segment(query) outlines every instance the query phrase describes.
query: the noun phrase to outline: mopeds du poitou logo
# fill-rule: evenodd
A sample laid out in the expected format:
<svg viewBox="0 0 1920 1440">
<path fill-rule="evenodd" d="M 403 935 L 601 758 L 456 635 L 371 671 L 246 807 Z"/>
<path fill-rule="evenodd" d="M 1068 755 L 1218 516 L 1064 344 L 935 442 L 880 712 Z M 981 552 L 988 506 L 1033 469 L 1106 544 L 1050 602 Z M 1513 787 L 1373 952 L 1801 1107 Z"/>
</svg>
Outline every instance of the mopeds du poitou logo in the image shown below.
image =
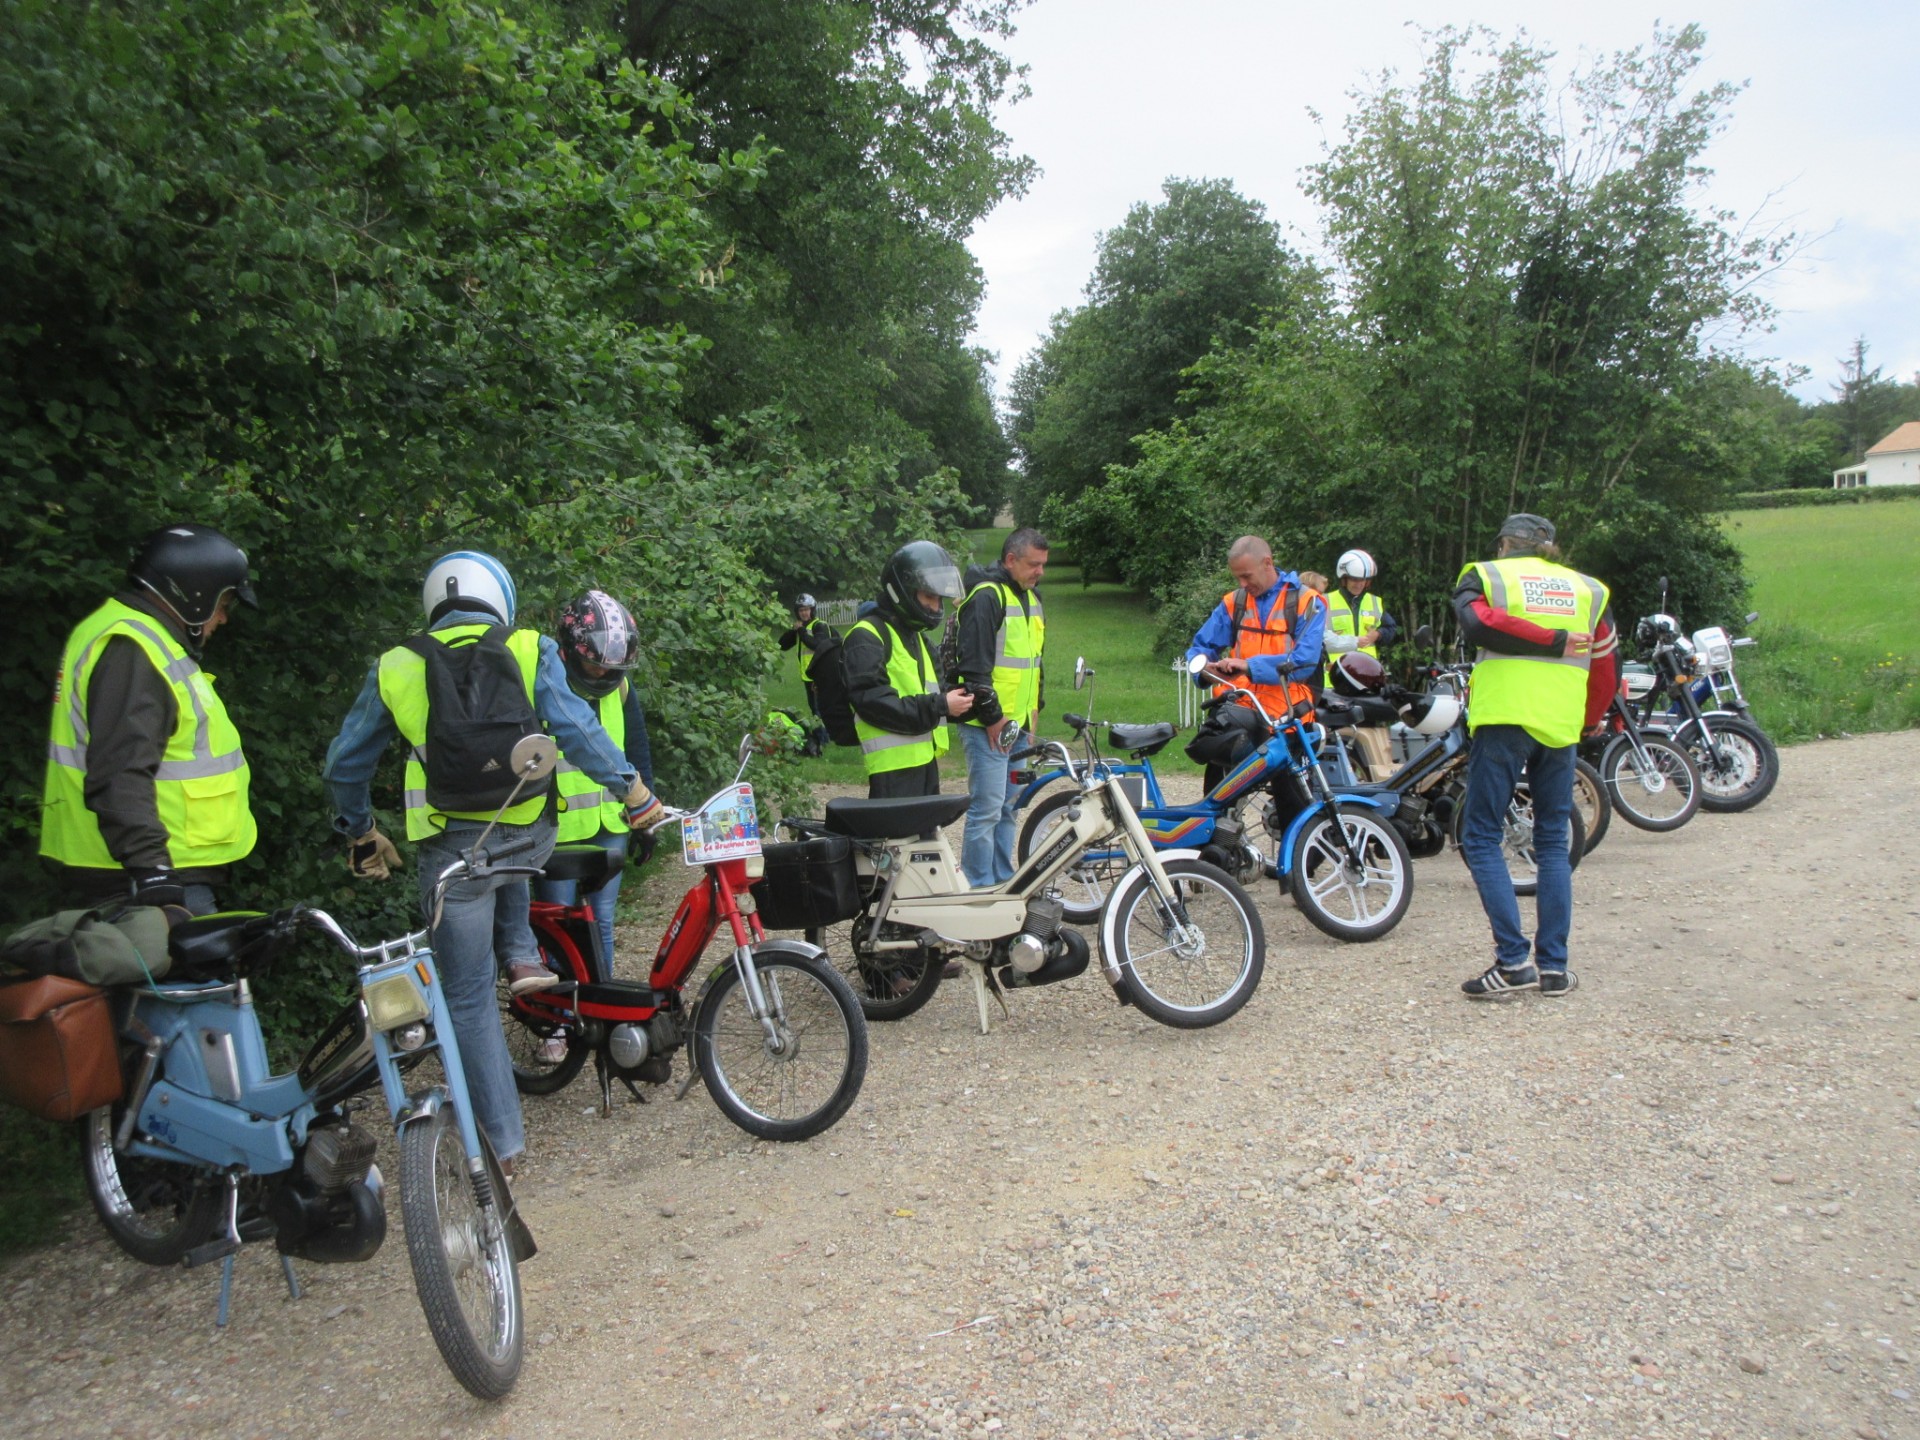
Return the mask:
<svg viewBox="0 0 1920 1440">
<path fill-rule="evenodd" d="M 1571 617 L 1577 613 L 1577 597 L 1571 580 L 1564 577 L 1550 576 L 1526 576 L 1521 578 L 1524 608 L 1527 612 Z"/>
</svg>

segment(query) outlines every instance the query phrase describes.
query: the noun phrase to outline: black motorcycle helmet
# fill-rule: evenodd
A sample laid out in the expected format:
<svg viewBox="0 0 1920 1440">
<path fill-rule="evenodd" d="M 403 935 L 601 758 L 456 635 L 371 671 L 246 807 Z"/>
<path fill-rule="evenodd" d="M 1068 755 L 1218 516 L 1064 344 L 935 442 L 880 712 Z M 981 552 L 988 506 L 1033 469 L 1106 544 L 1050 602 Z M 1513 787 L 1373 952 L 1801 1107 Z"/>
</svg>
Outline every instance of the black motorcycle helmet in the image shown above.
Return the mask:
<svg viewBox="0 0 1920 1440">
<path fill-rule="evenodd" d="M 604 591 L 592 588 L 573 597 L 561 609 L 555 636 L 572 688 L 583 697 L 597 700 L 613 692 L 639 661 L 637 626 L 627 608 Z M 590 675 L 584 667 L 590 664 L 603 673 Z"/>
<path fill-rule="evenodd" d="M 960 570 L 945 550 L 932 541 L 914 541 L 900 548 L 886 563 L 881 574 L 881 594 L 888 607 L 910 627 L 921 630 L 930 629 L 941 623 L 941 613 L 922 604 L 918 598 L 919 592 L 928 592 L 950 600 L 960 600 L 964 594 Z"/>
<path fill-rule="evenodd" d="M 1358 650 L 1342 654 L 1332 667 L 1332 687 L 1339 695 L 1350 698 L 1379 694 L 1385 682 L 1385 670 L 1377 659 Z"/>
<path fill-rule="evenodd" d="M 131 579 L 161 599 L 185 624 L 196 641 L 218 609 L 224 597 L 230 593 L 249 606 L 257 608 L 257 599 L 248 579 L 248 558 L 244 550 L 218 531 L 206 525 L 184 522 L 157 529 L 144 539 L 130 566 Z"/>
</svg>

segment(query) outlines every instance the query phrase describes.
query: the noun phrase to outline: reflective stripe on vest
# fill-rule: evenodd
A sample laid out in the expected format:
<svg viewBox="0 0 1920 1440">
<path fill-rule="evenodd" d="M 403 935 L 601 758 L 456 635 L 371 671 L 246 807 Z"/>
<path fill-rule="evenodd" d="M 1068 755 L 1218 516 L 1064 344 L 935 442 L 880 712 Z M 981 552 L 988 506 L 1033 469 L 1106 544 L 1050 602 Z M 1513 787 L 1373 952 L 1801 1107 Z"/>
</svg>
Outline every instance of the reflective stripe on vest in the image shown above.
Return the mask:
<svg viewBox="0 0 1920 1440">
<path fill-rule="evenodd" d="M 140 611 L 111 598 L 74 628 L 63 653 L 53 704 L 44 788 L 40 853 L 71 867 L 118 868 L 85 801 L 86 764 L 91 731 L 86 709 L 91 670 L 105 644 L 115 636 L 132 640 L 171 688 L 177 717 L 154 775 L 155 805 L 167 835 L 170 863 L 179 868 L 195 868 L 227 864 L 251 854 L 258 832 L 250 808 L 250 772 L 237 731 L 208 676 L 160 622 Z"/>
<path fill-rule="evenodd" d="M 866 775 L 921 766 L 946 752 L 950 741 L 944 724 L 937 725 L 929 732 L 902 734 L 873 727 L 855 711 L 855 726 Z M 847 633 L 863 630 L 874 635 L 887 649 L 887 680 L 897 695 L 940 694 L 940 681 L 920 632 L 903 635 L 888 626 L 896 641 L 890 644 L 878 627 L 880 623 L 870 619 L 856 622 Z"/>
<path fill-rule="evenodd" d="M 1351 597 L 1343 588 L 1325 597 L 1328 614 L 1327 632 L 1331 634 L 1355 636 L 1380 628 L 1384 617 L 1384 605 L 1371 590 L 1363 592 L 1359 599 L 1359 622 L 1356 629 L 1356 618 Z M 1359 652 L 1378 659 L 1377 646 L 1358 647 Z M 1335 657 L 1329 654 L 1327 658 L 1329 666 Z"/>
<path fill-rule="evenodd" d="M 1543 746 L 1558 748 L 1577 743 L 1584 722 L 1591 655 L 1567 656 L 1508 655 L 1482 649 L 1477 656 L 1469 687 L 1468 716 L 1470 731 L 1489 724 L 1518 724 Z M 1606 608 L 1609 590 L 1601 581 L 1537 557 L 1514 557 L 1464 566 L 1461 578 L 1471 571 L 1479 576 L 1491 608 L 1551 630 L 1592 634 Z"/>
<path fill-rule="evenodd" d="M 556 787 L 559 803 L 557 843 L 592 839 L 603 831 L 621 833 L 625 828 L 622 812 L 623 796 L 604 788 L 565 758 L 563 752 L 556 770 Z M 616 690 L 596 701 L 596 712 L 614 747 L 624 753 L 625 737 L 624 702 L 631 682 L 623 681 Z"/>
<path fill-rule="evenodd" d="M 1286 656 L 1294 650 L 1290 619 L 1280 608 L 1291 590 L 1296 593 L 1293 619 L 1310 612 L 1311 606 L 1321 601 L 1311 590 L 1281 583 L 1266 622 L 1260 619 L 1257 598 L 1248 595 L 1235 628 L 1229 656 L 1243 658 L 1264 655 Z M 1238 688 L 1250 689 L 1271 718 L 1277 719 L 1285 715 L 1294 704 L 1311 701 L 1312 692 L 1303 682 L 1289 681 L 1284 685 L 1255 684 L 1249 675 L 1240 677 Z M 1231 621 L 1235 612 L 1234 600 L 1243 593 L 1235 589 L 1221 598 Z M 1218 697 L 1234 686 L 1216 685 L 1211 692 Z"/>
<path fill-rule="evenodd" d="M 416 841 L 442 832 L 447 819 L 492 820 L 493 812 L 441 812 L 430 805 L 425 794 L 425 738 L 429 705 L 423 658 L 411 650 L 399 645 L 380 655 L 377 669 L 380 696 L 410 748 L 404 770 L 404 797 L 407 839 Z M 530 704 L 534 695 L 534 681 L 539 655 L 539 633 L 529 629 L 512 630 L 504 642 L 520 666 Z M 546 803 L 545 793 L 516 804 L 499 816 L 502 824 L 530 824 L 537 820 Z M 437 641 L 448 643 L 497 628 L 486 624 L 461 624 L 427 632 Z"/>
<path fill-rule="evenodd" d="M 997 591 L 1003 603 L 1003 621 L 995 636 L 994 662 L 990 680 L 1004 714 L 1023 728 L 1031 731 L 1039 700 L 1041 659 L 1044 646 L 1045 628 L 1044 611 L 1038 591 L 1029 591 L 1024 609 L 1011 584 L 985 580 L 967 595 L 967 603 L 983 591 Z"/>
</svg>

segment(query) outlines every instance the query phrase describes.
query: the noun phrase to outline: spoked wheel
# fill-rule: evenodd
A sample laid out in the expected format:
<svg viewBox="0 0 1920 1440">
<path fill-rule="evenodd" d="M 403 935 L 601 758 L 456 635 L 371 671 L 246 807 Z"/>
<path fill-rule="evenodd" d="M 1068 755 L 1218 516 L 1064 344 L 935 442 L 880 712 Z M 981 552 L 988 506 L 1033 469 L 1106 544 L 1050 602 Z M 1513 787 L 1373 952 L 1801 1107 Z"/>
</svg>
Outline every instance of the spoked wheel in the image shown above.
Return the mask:
<svg viewBox="0 0 1920 1440">
<path fill-rule="evenodd" d="M 1523 780 L 1510 800 L 1503 832 L 1503 852 L 1517 896 L 1534 895 L 1538 885 L 1538 868 L 1533 836 L 1533 813 L 1530 791 Z M 1585 852 L 1585 827 L 1577 803 L 1569 813 L 1569 867 L 1576 870 Z M 1451 841 L 1458 850 L 1465 808 L 1463 803 L 1454 811 Z M 1466 858 L 1464 850 L 1459 850 L 1464 863 Z"/>
<path fill-rule="evenodd" d="M 1152 1019 L 1177 1028 L 1202 1028 L 1226 1021 L 1249 1001 L 1264 971 L 1264 929 L 1252 898 L 1235 880 L 1215 866 L 1190 858 L 1162 862 L 1176 893 L 1171 914 L 1161 900 L 1146 869 L 1136 870 L 1114 895 L 1101 931 L 1102 943 L 1122 970 L 1133 1004 Z"/>
<path fill-rule="evenodd" d="M 868 1038 L 864 1014 L 844 978 L 825 960 L 809 955 L 778 953 L 757 955 L 755 967 L 768 1012 L 766 1024 L 752 1014 L 740 966 L 730 963 L 719 972 L 701 998 L 694 1024 L 693 1055 L 701 1076 L 717 1105 L 738 1126 L 763 1140 L 786 1141 L 806 1140 L 830 1127 L 845 1113 L 861 1089 L 868 1061 Z"/>
<path fill-rule="evenodd" d="M 1603 839 L 1610 825 L 1612 809 L 1605 786 L 1596 767 L 1583 758 L 1575 756 L 1574 807 L 1579 814 L 1585 829 L 1584 854 L 1590 854 Z"/>
<path fill-rule="evenodd" d="M 1626 735 L 1615 737 L 1601 757 L 1598 772 L 1614 806 L 1625 820 L 1643 830 L 1658 832 L 1674 831 L 1688 822 L 1698 810 L 1703 799 L 1700 773 L 1683 748 L 1659 735 L 1642 734 L 1643 761 Z"/>
<path fill-rule="evenodd" d="M 407 1124 L 401 1131 L 401 1200 L 409 1255 L 420 1300 L 437 1347 L 460 1385 L 480 1399 L 497 1399 L 511 1391 L 521 1367 L 523 1348 L 523 1309 L 517 1266 L 503 1220 L 501 1196 L 485 1207 L 479 1205 L 454 1110 L 445 1103 L 429 1117 Z"/>
<path fill-rule="evenodd" d="M 864 914 L 844 923 L 804 931 L 807 942 L 822 949 L 856 998 L 866 1019 L 880 1023 L 903 1019 L 924 1007 L 941 982 L 943 963 L 938 953 L 920 945 L 897 949 L 875 949 L 867 939 L 872 920 Z M 915 932 L 887 921 L 881 928 L 881 941 L 912 939 Z"/>
<path fill-rule="evenodd" d="M 1379 938 L 1395 928 L 1410 903 L 1412 884 L 1411 858 L 1403 838 L 1392 825 L 1363 810 L 1345 810 L 1340 813 L 1340 824 L 1359 864 L 1351 862 L 1329 811 L 1322 813 L 1302 828 L 1293 848 L 1288 889 L 1306 918 L 1324 933 L 1345 941 L 1364 942 Z"/>
<path fill-rule="evenodd" d="M 1063 903 L 1065 923 L 1087 925 L 1097 921 L 1115 887 L 1130 866 L 1122 851 L 1088 851 L 1053 881 Z M 1061 822 L 1068 807 L 1076 802 L 1087 803 L 1077 789 L 1063 789 L 1035 804 L 1023 823 L 1016 844 L 1016 865 L 1024 865 L 1033 854 L 1044 848 L 1045 836 Z"/>
<path fill-rule="evenodd" d="M 502 1025 L 517 1088 L 521 1094 L 546 1095 L 556 1093 L 570 1083 L 579 1073 L 589 1055 L 589 1048 L 575 1027 L 555 1022 L 547 1011 L 512 996 L 504 978 L 498 986 Z"/>
<path fill-rule="evenodd" d="M 1769 737 L 1748 719 L 1714 717 L 1708 721 L 1712 741 L 1702 734 L 1699 721 L 1690 721 L 1677 732 L 1675 739 L 1692 757 L 1700 773 L 1702 808 L 1727 814 L 1747 810 L 1764 800 L 1777 783 L 1779 768 L 1778 752 Z"/>
<path fill-rule="evenodd" d="M 85 1183 L 93 1208 L 110 1236 L 129 1256 L 151 1265 L 174 1265 L 189 1251 L 209 1239 L 219 1221 L 221 1197 L 212 1177 L 196 1167 L 117 1153 L 112 1140 L 125 1108 L 118 1104 L 95 1109 L 79 1121 Z"/>
</svg>

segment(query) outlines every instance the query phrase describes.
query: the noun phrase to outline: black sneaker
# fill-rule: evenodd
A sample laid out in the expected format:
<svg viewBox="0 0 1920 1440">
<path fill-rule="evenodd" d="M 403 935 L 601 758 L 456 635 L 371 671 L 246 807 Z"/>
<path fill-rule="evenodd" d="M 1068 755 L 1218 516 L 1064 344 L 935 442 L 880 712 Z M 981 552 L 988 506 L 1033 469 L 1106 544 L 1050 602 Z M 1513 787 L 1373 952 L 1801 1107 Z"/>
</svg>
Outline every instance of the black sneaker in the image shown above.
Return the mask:
<svg viewBox="0 0 1920 1440">
<path fill-rule="evenodd" d="M 1539 972 L 1539 993 L 1543 996 L 1558 997 L 1568 995 L 1578 988 L 1579 982 L 1577 975 L 1570 971 L 1548 971 L 1544 970 Z"/>
<path fill-rule="evenodd" d="M 1495 964 L 1481 974 L 1463 983 L 1460 990 L 1470 998 L 1479 999 L 1502 998 L 1522 991 L 1540 989 L 1542 982 L 1540 972 L 1531 964 L 1515 969 L 1506 969 Z"/>
</svg>

